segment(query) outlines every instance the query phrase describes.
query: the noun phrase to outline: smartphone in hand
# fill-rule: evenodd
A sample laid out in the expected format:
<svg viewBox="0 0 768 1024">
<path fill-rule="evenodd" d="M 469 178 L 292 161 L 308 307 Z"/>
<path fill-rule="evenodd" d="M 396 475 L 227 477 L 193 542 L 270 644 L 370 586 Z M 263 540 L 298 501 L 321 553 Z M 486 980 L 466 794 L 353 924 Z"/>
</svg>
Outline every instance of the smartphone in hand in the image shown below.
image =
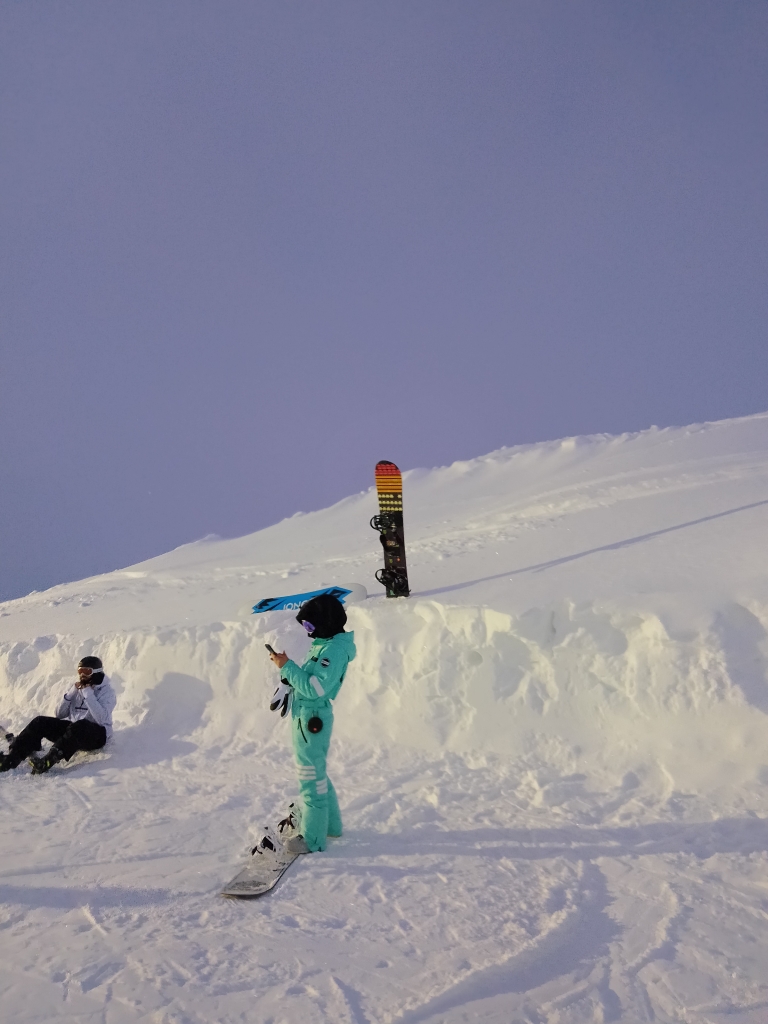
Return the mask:
<svg viewBox="0 0 768 1024">
<path fill-rule="evenodd" d="M 275 654 L 277 653 L 268 642 L 267 644 L 266 642 L 265 647 L 268 651 L 271 654 Z"/>
</svg>

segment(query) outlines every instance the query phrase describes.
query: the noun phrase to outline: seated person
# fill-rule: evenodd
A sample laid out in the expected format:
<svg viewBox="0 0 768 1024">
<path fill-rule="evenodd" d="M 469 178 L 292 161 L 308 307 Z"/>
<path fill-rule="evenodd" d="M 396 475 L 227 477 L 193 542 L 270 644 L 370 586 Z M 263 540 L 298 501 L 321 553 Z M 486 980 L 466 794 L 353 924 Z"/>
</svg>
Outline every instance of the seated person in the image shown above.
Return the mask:
<svg viewBox="0 0 768 1024">
<path fill-rule="evenodd" d="M 65 694 L 56 712 L 56 717 L 37 716 L 11 741 L 8 755 L 0 755 L 0 773 L 15 768 L 28 756 L 35 774 L 42 774 L 63 759 L 68 761 L 77 750 L 95 750 L 103 747 L 112 733 L 112 714 L 116 701 L 115 693 L 104 673 L 101 660 L 94 656 L 86 656 L 80 660 L 78 667 L 78 680 Z M 41 739 L 48 739 L 54 744 L 44 756 L 29 757 L 41 748 Z"/>
</svg>

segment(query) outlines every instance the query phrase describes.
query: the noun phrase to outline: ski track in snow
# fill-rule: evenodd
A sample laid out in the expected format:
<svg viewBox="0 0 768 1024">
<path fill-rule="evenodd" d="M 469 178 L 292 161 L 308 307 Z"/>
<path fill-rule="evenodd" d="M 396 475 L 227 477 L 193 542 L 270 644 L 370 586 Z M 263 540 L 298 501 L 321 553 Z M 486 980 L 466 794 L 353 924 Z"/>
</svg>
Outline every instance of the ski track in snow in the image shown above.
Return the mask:
<svg viewBox="0 0 768 1024">
<path fill-rule="evenodd" d="M 546 1020 L 637 1019 L 705 1021 L 719 1011 L 735 1019 L 768 1003 L 768 986 L 758 979 L 768 928 L 768 897 L 765 890 L 768 822 L 756 817 L 708 822 L 657 821 L 638 826 L 586 826 L 576 823 L 582 807 L 557 806 L 559 826 L 552 827 L 551 811 L 523 804 L 518 780 L 529 768 L 469 757 L 378 756 L 346 746 L 334 764 L 336 779 L 353 794 L 347 813 L 348 834 L 323 855 L 295 863 L 273 896 L 253 903 L 220 900 L 215 891 L 245 852 L 244 837 L 290 787 L 291 765 L 283 744 L 274 743 L 255 764 L 239 750 L 221 760 L 196 750 L 166 764 L 161 774 L 152 766 L 121 766 L 117 748 L 108 763 L 84 766 L 63 792 L 56 779 L 9 778 L 4 791 L 9 818 L 34 832 L 41 855 L 31 867 L 23 855 L 5 857 L 0 927 L 12 940 L 13 971 L 3 970 L 3 1005 L 28 1009 L 15 1019 L 228 1021 L 241 1019 L 387 1021 Z M 613 794 L 591 793 L 592 817 L 615 802 Z M 254 793 L 265 758 L 274 766 L 274 778 Z M 500 795 L 518 782 L 516 812 Z M 461 799 L 433 799 L 437 786 Z M 698 1008 L 685 1003 L 686 987 L 696 995 Z M 382 777 L 390 781 L 389 794 L 380 794 Z"/>
<path fill-rule="evenodd" d="M 227 901 L 216 894 L 296 790 L 285 725 L 263 709 L 273 680 L 262 643 L 285 644 L 299 657 L 302 643 L 289 613 L 236 621 L 236 610 L 260 597 L 332 582 L 369 582 L 379 557 L 366 525 L 371 493 L 239 540 L 191 545 L 136 567 L 0 606 L 0 719 L 15 729 L 33 713 L 49 713 L 78 656 L 95 650 L 105 659 L 119 695 L 115 735 L 104 755 L 37 779 L 25 768 L 0 778 L 5 823 L 0 876 L 0 1005 L 13 1024 L 37 1022 L 343 1024 L 591 1024 L 599 1021 L 764 1024 L 768 1019 L 768 587 L 768 416 L 742 420 L 617 438 L 572 439 L 505 451 L 444 469 L 406 474 L 406 539 L 418 592 L 408 603 L 373 599 L 349 609 L 359 653 L 340 698 L 330 770 L 342 798 L 346 833 L 322 854 L 298 859 L 270 896 L 254 901 Z"/>
</svg>

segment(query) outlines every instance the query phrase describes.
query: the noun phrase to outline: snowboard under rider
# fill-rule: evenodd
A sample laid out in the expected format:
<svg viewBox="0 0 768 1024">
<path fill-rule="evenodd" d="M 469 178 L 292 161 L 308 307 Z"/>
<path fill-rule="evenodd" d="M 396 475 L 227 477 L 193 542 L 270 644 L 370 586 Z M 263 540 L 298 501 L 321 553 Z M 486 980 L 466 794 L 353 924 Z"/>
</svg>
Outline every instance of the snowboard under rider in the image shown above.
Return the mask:
<svg viewBox="0 0 768 1024">
<path fill-rule="evenodd" d="M 33 774 L 42 774 L 63 759 L 68 761 L 77 750 L 94 750 L 102 748 L 112 733 L 112 714 L 116 701 L 115 693 L 104 672 L 101 660 L 94 656 L 86 656 L 80 660 L 78 667 L 78 679 L 64 695 L 57 709 L 55 717 L 37 716 L 11 741 L 8 755 L 0 755 L 0 773 L 16 768 L 25 758 L 29 757 Z M 49 739 L 54 745 L 43 755 L 38 757 L 30 756 L 40 749 L 42 739 Z"/>
<path fill-rule="evenodd" d="M 345 632 L 346 613 L 341 602 L 331 595 L 321 594 L 302 605 L 296 617 L 313 641 L 305 661 L 300 667 L 284 653 L 270 653 L 271 660 L 281 671 L 281 683 L 272 702 L 273 711 L 281 706 L 283 715 L 291 707 L 292 742 L 297 767 L 301 803 L 299 815 L 293 809 L 280 825 L 281 830 L 296 831 L 282 844 L 288 852 L 298 854 L 325 850 L 328 837 L 339 837 L 342 832 L 342 822 L 336 791 L 327 775 L 326 762 L 334 720 L 332 702 L 338 694 L 345 677 L 348 665 L 356 656 L 353 632 Z"/>
</svg>

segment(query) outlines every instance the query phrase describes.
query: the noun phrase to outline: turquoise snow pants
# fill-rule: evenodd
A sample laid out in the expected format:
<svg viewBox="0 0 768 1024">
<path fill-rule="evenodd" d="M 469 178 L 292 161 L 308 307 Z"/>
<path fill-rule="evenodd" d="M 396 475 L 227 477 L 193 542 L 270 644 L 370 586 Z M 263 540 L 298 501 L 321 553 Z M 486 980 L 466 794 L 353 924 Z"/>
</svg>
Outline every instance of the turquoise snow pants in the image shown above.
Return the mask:
<svg viewBox="0 0 768 1024">
<path fill-rule="evenodd" d="M 302 808 L 301 831 L 310 851 L 315 852 L 325 850 L 328 836 L 340 836 L 342 832 L 342 821 L 336 792 L 326 772 L 326 762 L 333 725 L 333 712 L 329 702 L 320 706 L 306 707 L 295 701 L 293 710 L 292 727 L 293 749 L 297 767 Z M 317 719 L 323 724 L 319 731 L 311 731 L 310 726 L 317 729 Z"/>
</svg>

